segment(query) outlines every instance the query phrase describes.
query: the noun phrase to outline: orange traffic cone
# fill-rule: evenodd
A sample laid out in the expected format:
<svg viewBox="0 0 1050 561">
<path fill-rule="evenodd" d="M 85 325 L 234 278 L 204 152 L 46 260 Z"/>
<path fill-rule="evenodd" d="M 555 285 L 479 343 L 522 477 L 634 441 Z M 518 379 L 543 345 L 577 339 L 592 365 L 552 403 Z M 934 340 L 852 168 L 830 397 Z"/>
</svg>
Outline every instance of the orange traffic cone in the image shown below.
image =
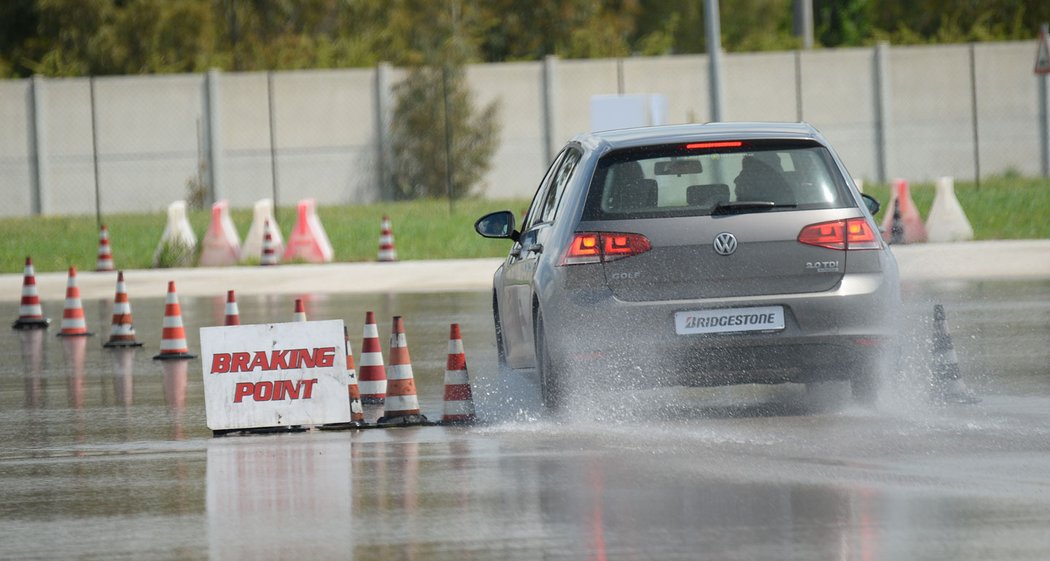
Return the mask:
<svg viewBox="0 0 1050 561">
<path fill-rule="evenodd" d="M 160 353 L 152 358 L 161 360 L 176 359 L 188 359 L 197 357 L 189 352 L 181 314 L 181 310 L 176 292 L 174 281 L 169 281 L 168 286 L 165 305 L 165 315 L 163 320 L 162 339 L 160 347 Z"/>
<path fill-rule="evenodd" d="M 96 271 L 103 272 L 114 271 L 114 264 L 109 239 L 108 227 L 104 223 L 100 228 L 99 243 L 96 265 Z"/>
<path fill-rule="evenodd" d="M 295 322 L 307 322 L 307 316 L 305 311 L 305 307 L 302 299 L 295 299 L 295 306 L 292 321 Z"/>
<path fill-rule="evenodd" d="M 344 325 L 344 335 L 346 347 L 346 356 L 348 379 L 348 397 L 350 401 L 351 411 L 351 423 L 360 426 L 365 425 L 365 420 L 353 357 L 351 345 L 347 329 Z"/>
<path fill-rule="evenodd" d="M 362 402 L 369 404 L 382 404 L 386 396 L 387 386 L 387 379 L 375 316 L 372 311 L 367 311 L 366 315 L 361 352 L 359 383 Z"/>
<path fill-rule="evenodd" d="M 416 390 L 407 341 L 401 316 L 394 316 L 389 352 L 390 364 L 387 375 L 388 379 L 387 394 L 385 401 L 385 415 L 376 421 L 378 426 L 402 426 L 422 424 L 427 422 L 426 416 L 421 415 Z"/>
<path fill-rule="evenodd" d="M 121 270 L 118 274 L 113 309 L 112 322 L 109 340 L 102 345 L 107 348 L 118 347 L 137 347 L 143 344 L 136 340 L 131 309 L 123 273 Z"/>
<path fill-rule="evenodd" d="M 24 269 L 24 278 L 19 312 L 19 316 L 12 325 L 13 329 L 23 330 L 38 329 L 45 329 L 50 325 L 50 320 L 44 317 L 35 280 L 35 274 L 31 258 L 27 256 Z"/>
<path fill-rule="evenodd" d="M 910 193 L 908 181 L 898 178 L 894 183 L 894 187 L 891 194 L 890 207 L 895 211 L 886 214 L 881 225 L 884 233 L 890 234 L 891 243 L 914 243 L 927 241 L 927 232 L 924 224 Z M 895 227 L 900 231 L 898 236 L 892 235 Z M 900 241 L 893 241 L 895 238 Z"/>
<path fill-rule="evenodd" d="M 211 221 L 202 243 L 203 247 L 199 262 L 200 266 L 222 266 L 237 265 L 240 255 L 240 241 L 238 235 L 228 211 L 228 203 L 224 201 L 219 201 L 213 204 Z"/>
<path fill-rule="evenodd" d="M 225 309 L 224 326 L 233 326 L 240 325 L 239 311 L 234 290 L 229 290 L 227 294 L 227 299 Z"/>
<path fill-rule="evenodd" d="M 446 371 L 444 377 L 444 410 L 442 420 L 442 424 L 453 424 L 472 423 L 476 421 L 476 417 L 460 328 L 458 323 L 451 324 Z"/>
<path fill-rule="evenodd" d="M 391 223 L 389 217 L 384 215 L 382 218 L 381 229 L 381 233 L 379 241 L 378 262 L 390 262 L 397 261 L 396 251 L 394 243 L 394 238 L 392 232 Z"/>
<path fill-rule="evenodd" d="M 264 220 L 262 250 L 260 264 L 266 266 L 278 265 L 279 259 L 277 251 L 277 245 L 274 240 L 274 231 L 279 237 L 279 233 L 269 220 Z"/>
<path fill-rule="evenodd" d="M 298 203 L 298 214 L 296 223 L 290 235 L 283 258 L 284 261 L 299 259 L 310 263 L 324 263 L 332 261 L 334 252 L 328 237 L 316 213 L 314 199 L 305 199 Z"/>
<path fill-rule="evenodd" d="M 90 336 L 94 334 L 87 331 L 85 318 L 80 296 L 80 293 L 76 283 L 76 267 L 72 265 L 69 269 L 65 301 L 63 312 L 63 318 L 61 324 L 61 330 L 57 335 L 62 337 L 75 336 Z"/>
</svg>

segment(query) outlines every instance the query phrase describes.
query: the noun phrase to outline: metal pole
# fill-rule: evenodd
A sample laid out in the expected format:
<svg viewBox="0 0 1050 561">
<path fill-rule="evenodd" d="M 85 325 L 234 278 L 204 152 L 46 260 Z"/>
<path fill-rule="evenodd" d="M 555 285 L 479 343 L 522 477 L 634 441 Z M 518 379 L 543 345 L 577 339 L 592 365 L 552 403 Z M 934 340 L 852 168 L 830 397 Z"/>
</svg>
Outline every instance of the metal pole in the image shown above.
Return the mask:
<svg viewBox="0 0 1050 561">
<path fill-rule="evenodd" d="M 723 120 L 723 90 L 721 61 L 720 20 L 718 0 L 704 0 L 706 38 L 709 68 L 710 112 L 710 120 L 715 122 Z"/>
<path fill-rule="evenodd" d="M 269 124 L 269 143 L 271 167 L 273 206 L 275 214 L 279 205 L 278 190 L 278 170 L 276 156 L 276 130 L 274 104 L 274 75 L 273 71 L 268 71 L 267 76 L 268 110 Z"/>
<path fill-rule="evenodd" d="M 981 180 L 979 130 L 978 109 L 976 63 L 975 43 L 970 43 L 969 48 L 970 77 L 971 87 L 972 132 L 973 136 L 974 162 L 974 169 L 976 189 L 980 190 Z"/>
<path fill-rule="evenodd" d="M 555 135 L 555 88 L 555 66 L 557 62 L 557 57 L 553 55 L 546 55 L 542 63 L 542 94 L 543 126 L 544 130 L 543 139 L 545 161 L 544 166 L 554 159 L 557 142 Z"/>
<path fill-rule="evenodd" d="M 34 75 L 31 82 L 32 108 L 32 120 L 33 176 L 33 182 L 31 196 L 31 211 L 33 215 L 45 215 L 50 210 L 48 192 L 49 185 L 48 142 L 46 127 L 47 111 L 45 96 L 46 82 L 44 76 Z"/>
<path fill-rule="evenodd" d="M 90 103 L 92 138 L 92 146 L 93 164 L 97 228 L 100 230 L 102 225 L 101 212 L 100 180 L 98 150 L 98 138 L 97 117 L 95 87 L 95 78 L 93 75 L 89 80 Z"/>
<path fill-rule="evenodd" d="M 795 0 L 794 5 L 795 33 L 801 40 L 803 49 L 813 49 L 813 17 L 812 0 Z"/>
<path fill-rule="evenodd" d="M 874 99 L 875 140 L 876 172 L 878 182 L 883 183 L 888 182 L 889 158 L 889 131 L 890 109 L 889 105 L 890 91 L 888 65 L 888 43 L 880 42 L 875 46 L 873 67 Z"/>
<path fill-rule="evenodd" d="M 1037 76 L 1038 88 L 1038 101 L 1040 150 L 1041 172 L 1043 177 L 1050 177 L 1050 75 L 1041 74 Z M 1044 23 L 1041 27 L 1041 38 L 1050 32 L 1050 25 Z"/>
<path fill-rule="evenodd" d="M 449 207 L 449 213 L 453 214 L 453 172 L 452 133 L 449 98 L 448 83 L 448 71 L 447 66 L 442 66 L 443 113 L 444 117 L 445 139 L 446 179 L 446 184 Z"/>
<path fill-rule="evenodd" d="M 802 86 L 801 50 L 796 50 L 794 54 L 795 72 L 796 113 L 797 121 L 802 122 L 803 120 L 803 109 Z"/>
</svg>

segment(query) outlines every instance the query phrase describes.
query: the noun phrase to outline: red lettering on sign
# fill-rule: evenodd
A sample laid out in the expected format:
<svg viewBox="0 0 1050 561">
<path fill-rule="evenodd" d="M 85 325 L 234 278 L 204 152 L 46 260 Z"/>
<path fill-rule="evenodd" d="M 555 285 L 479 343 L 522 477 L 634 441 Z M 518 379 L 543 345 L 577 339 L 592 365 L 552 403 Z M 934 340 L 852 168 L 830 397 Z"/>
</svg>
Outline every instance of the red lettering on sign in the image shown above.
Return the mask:
<svg viewBox="0 0 1050 561">
<path fill-rule="evenodd" d="M 224 353 L 216 353 L 213 357 L 210 373 L 229 373 L 283 370 L 305 368 L 326 368 L 334 366 L 336 355 L 336 347 L 322 347 L 311 349 L 295 349 L 266 351 Z"/>
<path fill-rule="evenodd" d="M 313 386 L 318 381 L 316 378 L 297 381 L 286 380 L 250 382 L 240 382 L 235 385 L 234 403 L 242 403 L 245 398 L 249 398 L 253 401 L 258 402 L 307 399 L 311 399 Z"/>
</svg>

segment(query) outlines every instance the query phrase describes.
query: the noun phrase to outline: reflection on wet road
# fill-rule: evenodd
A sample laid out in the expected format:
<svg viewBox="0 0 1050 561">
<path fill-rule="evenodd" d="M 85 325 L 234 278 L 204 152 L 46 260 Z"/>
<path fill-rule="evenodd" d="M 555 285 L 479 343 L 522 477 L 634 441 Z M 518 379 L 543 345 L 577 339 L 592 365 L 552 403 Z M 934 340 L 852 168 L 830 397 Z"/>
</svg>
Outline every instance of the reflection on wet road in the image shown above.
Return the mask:
<svg viewBox="0 0 1050 561">
<path fill-rule="evenodd" d="M 213 438 L 205 425 L 200 361 L 152 362 L 160 336 L 161 301 L 135 302 L 136 330 L 144 349 L 102 350 L 100 337 L 59 339 L 51 332 L 7 332 L 0 342 L 0 533 L 0 558 L 267 559 L 788 559 L 1050 559 L 1050 301 L 1050 282 L 907 285 L 909 350 L 904 374 L 894 381 L 877 411 L 852 407 L 837 383 L 808 392 L 796 386 L 658 390 L 621 395 L 594 392 L 581 408 L 557 419 L 542 415 L 534 380 L 527 376 L 501 377 L 496 371 L 488 293 L 325 297 L 308 301 L 310 319 L 345 319 L 356 352 L 365 310 L 375 310 L 385 340 L 391 315 L 404 314 L 423 413 L 439 418 L 449 322 L 461 323 L 478 412 L 489 423 L 469 428 L 431 427 Z M 924 397 L 924 358 L 933 303 L 944 303 L 966 382 L 984 398 L 977 406 L 931 405 Z M 182 298 L 191 349 L 198 348 L 197 327 L 222 324 L 224 300 Z M 292 298 L 241 298 L 242 323 L 290 320 Z M 91 329 L 105 334 L 109 303 L 84 302 Z M 14 305 L 4 304 L 0 316 L 15 317 Z"/>
</svg>

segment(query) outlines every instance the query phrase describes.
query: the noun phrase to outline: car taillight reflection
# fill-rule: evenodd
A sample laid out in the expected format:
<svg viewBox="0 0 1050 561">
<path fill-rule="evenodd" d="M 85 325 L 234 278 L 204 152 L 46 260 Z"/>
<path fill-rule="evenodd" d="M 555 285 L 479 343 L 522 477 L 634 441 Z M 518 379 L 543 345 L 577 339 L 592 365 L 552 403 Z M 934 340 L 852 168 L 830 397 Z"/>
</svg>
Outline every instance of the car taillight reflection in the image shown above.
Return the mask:
<svg viewBox="0 0 1050 561">
<path fill-rule="evenodd" d="M 875 232 L 864 218 L 852 218 L 852 219 L 832 221 L 814 224 L 804 227 L 797 237 L 800 243 L 838 250 L 849 250 L 880 249 L 880 242 Z"/>
<path fill-rule="evenodd" d="M 558 265 L 566 265 L 589 264 L 611 261 L 643 253 L 651 249 L 651 244 L 644 235 L 631 233 L 596 232 L 577 232 Z"/>
</svg>

